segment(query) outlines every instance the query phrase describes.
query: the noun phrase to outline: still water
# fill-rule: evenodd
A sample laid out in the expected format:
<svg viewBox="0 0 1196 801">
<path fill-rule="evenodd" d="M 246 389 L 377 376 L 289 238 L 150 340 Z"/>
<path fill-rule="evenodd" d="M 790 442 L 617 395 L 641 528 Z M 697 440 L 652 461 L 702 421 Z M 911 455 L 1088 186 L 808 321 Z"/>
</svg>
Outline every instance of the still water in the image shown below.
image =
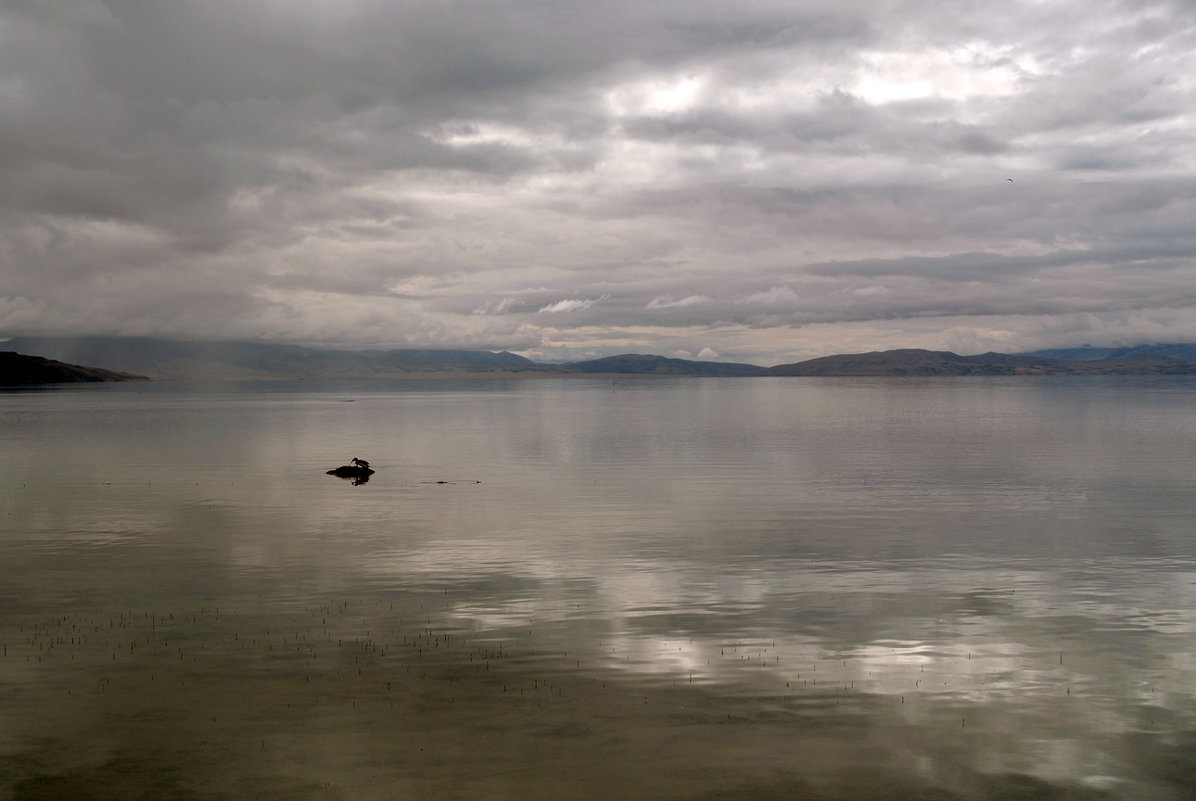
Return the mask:
<svg viewBox="0 0 1196 801">
<path fill-rule="evenodd" d="M 0 393 L 0 799 L 403 799 L 407 798 L 582 799 L 1175 799 L 1196 797 L 1196 384 L 1187 378 L 1037 378 L 1000 379 L 703 379 L 111 385 Z M 359 486 L 324 473 L 358 456 L 378 472 Z"/>
</svg>

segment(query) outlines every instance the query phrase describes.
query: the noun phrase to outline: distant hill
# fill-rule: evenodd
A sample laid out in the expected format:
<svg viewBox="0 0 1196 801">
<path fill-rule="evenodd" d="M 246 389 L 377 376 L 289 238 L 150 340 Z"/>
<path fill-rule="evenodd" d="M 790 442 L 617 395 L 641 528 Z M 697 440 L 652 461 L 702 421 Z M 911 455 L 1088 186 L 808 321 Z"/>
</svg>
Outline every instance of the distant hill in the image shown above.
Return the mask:
<svg viewBox="0 0 1196 801">
<path fill-rule="evenodd" d="M 760 375 L 763 369 L 757 365 L 686 360 L 653 355 L 625 354 L 565 365 L 568 371 L 588 374 L 605 374 L 695 376 L 745 376 Z"/>
<path fill-rule="evenodd" d="M 244 342 L 178 341 L 147 338 L 102 337 L 18 337 L 3 343 L 4 347 L 25 353 L 81 363 L 105 364 L 112 368 L 162 379 L 190 379 L 213 380 L 378 377 L 400 377 L 427 373 L 474 374 L 558 370 L 510 353 L 473 350 L 406 349 L 390 350 L 321 350 L 299 346 Z"/>
<path fill-rule="evenodd" d="M 777 366 L 767 369 L 766 374 L 781 376 L 923 376 L 946 375 L 1014 375 L 1041 374 L 1049 372 L 1057 367 L 1056 361 L 1041 357 L 1015 356 L 992 353 L 975 356 L 961 356 L 950 352 L 915 349 L 901 349 L 879 352 L 828 356 L 797 363 Z"/>
<path fill-rule="evenodd" d="M 1196 344 L 1154 344 L 1125 347 L 1112 347 L 1106 348 L 1087 346 L 1076 348 L 1050 349 L 1040 350 L 1021 355 L 1043 356 L 1057 359 L 1091 361 L 1100 360 L 1131 359 L 1145 356 L 1158 357 L 1191 361 L 1196 361 Z"/>
<path fill-rule="evenodd" d="M 138 380 L 146 380 L 145 377 L 91 367 L 80 366 L 34 356 L 29 356 L 10 351 L 0 352 L 0 386 L 25 386 L 60 383 L 99 382 L 108 382 Z"/>
<path fill-rule="evenodd" d="M 1116 359 L 1068 360 L 1035 355 L 1015 355 L 992 353 L 970 356 L 962 356 L 949 352 L 912 349 L 830 356 L 792 364 L 780 365 L 765 370 L 763 374 L 778 376 L 954 376 L 1035 375 L 1196 374 L 1196 362 L 1151 355 L 1143 355 Z"/>
</svg>

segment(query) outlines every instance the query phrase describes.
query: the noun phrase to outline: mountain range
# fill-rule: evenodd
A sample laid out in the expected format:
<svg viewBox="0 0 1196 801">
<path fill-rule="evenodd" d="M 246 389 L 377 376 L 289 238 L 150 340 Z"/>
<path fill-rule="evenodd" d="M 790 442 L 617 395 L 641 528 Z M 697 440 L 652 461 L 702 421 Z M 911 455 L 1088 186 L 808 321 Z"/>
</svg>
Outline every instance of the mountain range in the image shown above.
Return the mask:
<svg viewBox="0 0 1196 801">
<path fill-rule="evenodd" d="M 692 376 L 895 376 L 1196 374 L 1196 344 L 1160 344 L 1121 348 L 1082 348 L 1047 350 L 1017 354 L 989 353 L 967 357 L 944 351 L 909 349 L 831 356 L 769 367 L 749 364 L 686 360 L 655 355 L 627 354 L 567 364 L 540 364 L 513 353 L 458 349 L 324 350 L 292 345 L 112 337 L 18 337 L 0 343 L 3 349 L 55 361 L 65 367 L 102 364 L 105 368 L 75 368 L 103 378 L 69 378 L 65 371 L 58 380 L 124 380 L 145 376 L 157 379 L 217 380 L 257 379 L 451 377 L 518 377 L 583 375 Z M 32 362 L 19 369 L 11 359 L 0 363 L 0 384 L 31 383 L 11 377 L 31 375 Z"/>
<path fill-rule="evenodd" d="M 970 356 L 962 356 L 949 352 L 912 349 L 900 349 L 890 351 L 830 356 L 764 369 L 761 374 L 779 376 L 945 376 L 1050 375 L 1109 375 L 1196 374 L 1196 361 L 1174 358 L 1148 353 L 1126 355 L 1121 357 L 1082 359 L 1046 356 L 1037 353 L 1019 354 L 988 353 Z"/>
</svg>

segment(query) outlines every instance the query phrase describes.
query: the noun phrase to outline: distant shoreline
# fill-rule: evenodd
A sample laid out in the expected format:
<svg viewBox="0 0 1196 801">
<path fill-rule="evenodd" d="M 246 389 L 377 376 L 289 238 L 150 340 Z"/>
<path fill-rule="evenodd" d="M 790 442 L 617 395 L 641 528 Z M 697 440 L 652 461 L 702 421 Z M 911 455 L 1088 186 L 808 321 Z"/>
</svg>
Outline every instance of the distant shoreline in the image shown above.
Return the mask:
<svg viewBox="0 0 1196 801">
<path fill-rule="evenodd" d="M 836 355 L 765 367 L 753 364 L 689 360 L 649 354 L 625 354 L 566 364 L 543 364 L 506 351 L 417 349 L 338 351 L 259 343 L 197 342 L 111 337 L 15 338 L 5 342 L 8 362 L 0 366 L 0 385 L 9 386 L 87 381 L 184 380 L 210 381 L 379 379 L 392 380 L 505 380 L 583 377 L 609 379 L 632 377 L 949 377 L 1023 375 L 1196 375 L 1196 345 L 1159 345 L 1120 349 L 1077 349 L 1020 354 L 989 353 L 965 356 L 946 351 L 907 349 Z"/>
</svg>

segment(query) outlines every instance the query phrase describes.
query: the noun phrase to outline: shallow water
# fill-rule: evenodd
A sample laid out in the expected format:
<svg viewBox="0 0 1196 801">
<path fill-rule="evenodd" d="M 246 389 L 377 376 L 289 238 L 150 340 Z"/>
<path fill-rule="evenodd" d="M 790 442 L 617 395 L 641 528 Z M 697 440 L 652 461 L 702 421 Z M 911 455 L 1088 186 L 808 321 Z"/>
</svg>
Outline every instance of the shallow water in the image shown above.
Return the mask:
<svg viewBox="0 0 1196 801">
<path fill-rule="evenodd" d="M 75 387 L 0 394 L 0 798 L 1004 798 L 1189 798 L 1196 790 L 1196 525 L 1196 383 L 1189 379 L 1066 378 L 921 380 L 813 379 L 451 381 Z M 378 472 L 360 487 L 324 473 L 358 455 Z"/>
</svg>

